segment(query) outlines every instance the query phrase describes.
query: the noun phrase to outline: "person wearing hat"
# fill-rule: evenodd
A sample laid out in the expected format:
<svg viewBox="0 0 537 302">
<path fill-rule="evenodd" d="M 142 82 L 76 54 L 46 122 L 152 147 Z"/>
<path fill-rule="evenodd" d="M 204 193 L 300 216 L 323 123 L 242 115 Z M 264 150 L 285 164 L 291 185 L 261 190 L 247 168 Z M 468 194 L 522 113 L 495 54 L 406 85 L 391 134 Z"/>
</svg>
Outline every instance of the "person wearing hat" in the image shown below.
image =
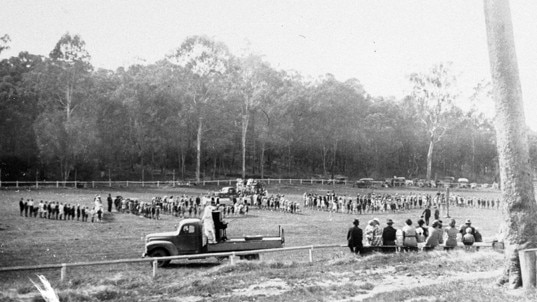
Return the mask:
<svg viewBox="0 0 537 302">
<path fill-rule="evenodd" d="M 422 219 L 423 217 L 427 226 L 429 225 L 429 220 L 431 216 L 431 211 L 430 206 L 429 204 L 423 212 L 421 216 Z"/>
<path fill-rule="evenodd" d="M 437 246 L 443 243 L 443 239 L 442 226 L 440 222 L 435 220 L 432 224 L 432 230 L 429 235 L 425 242 L 424 251 L 430 251 L 434 250 Z"/>
<path fill-rule="evenodd" d="M 395 244 L 396 246 L 395 240 L 396 242 L 396 234 L 397 232 L 395 228 L 393 228 L 393 221 L 392 219 L 388 219 L 386 223 L 387 223 L 387 225 L 383 230 L 382 235 L 383 245 L 386 246 L 392 246 L 385 248 L 386 253 L 387 252 L 395 252 L 396 249 Z"/>
<path fill-rule="evenodd" d="M 467 233 L 466 230 L 468 228 L 472 229 L 471 230 L 471 235 L 474 236 L 475 236 L 475 232 L 476 232 L 475 228 L 471 226 L 471 221 L 472 220 L 468 219 L 464 222 L 466 223 L 459 229 L 459 233 L 463 236 Z"/>
<path fill-rule="evenodd" d="M 347 236 L 348 245 L 351 251 L 352 252 L 356 254 L 361 253 L 361 252 L 363 245 L 362 240 L 363 242 L 363 234 L 362 230 L 358 227 L 359 223 L 359 219 L 354 219 L 353 223 L 353 227 L 349 228 Z"/>
<path fill-rule="evenodd" d="M 207 240 L 208 244 L 212 244 L 216 243 L 215 228 L 214 220 L 213 219 L 212 212 L 214 209 L 215 202 L 211 200 L 211 204 L 207 204 L 204 209 L 204 211 L 201 219 L 204 236 L 204 240 Z"/>
</svg>

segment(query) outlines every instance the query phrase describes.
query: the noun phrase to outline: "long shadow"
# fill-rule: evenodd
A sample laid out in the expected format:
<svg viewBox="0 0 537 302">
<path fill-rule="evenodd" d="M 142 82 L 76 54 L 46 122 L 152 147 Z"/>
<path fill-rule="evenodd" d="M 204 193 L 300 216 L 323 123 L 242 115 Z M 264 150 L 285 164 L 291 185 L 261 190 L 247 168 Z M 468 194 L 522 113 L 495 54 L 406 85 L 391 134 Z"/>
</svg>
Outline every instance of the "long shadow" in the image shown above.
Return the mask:
<svg viewBox="0 0 537 302">
<path fill-rule="evenodd" d="M 209 268 L 217 266 L 221 264 L 222 263 L 216 262 L 171 262 L 168 266 L 164 267 L 167 269 L 188 268 L 192 269 L 205 268 Z"/>
</svg>

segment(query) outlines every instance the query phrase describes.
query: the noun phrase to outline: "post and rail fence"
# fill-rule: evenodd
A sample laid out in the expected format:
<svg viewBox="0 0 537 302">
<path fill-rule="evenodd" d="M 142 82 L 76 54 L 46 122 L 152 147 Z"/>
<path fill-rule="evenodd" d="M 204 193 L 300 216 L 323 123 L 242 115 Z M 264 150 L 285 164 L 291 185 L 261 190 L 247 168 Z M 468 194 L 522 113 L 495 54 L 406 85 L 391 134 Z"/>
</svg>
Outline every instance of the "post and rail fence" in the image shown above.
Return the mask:
<svg viewBox="0 0 537 302">
<path fill-rule="evenodd" d="M 187 181 L 165 180 L 151 181 L 134 181 L 130 180 L 120 181 L 105 180 L 99 181 L 84 181 L 80 180 L 70 181 L 49 181 L 45 180 L 23 181 L 4 181 L 0 180 L 0 188 L 32 188 L 36 189 L 43 188 L 110 188 L 114 187 L 125 188 L 132 187 L 137 188 L 141 187 L 158 188 L 201 186 L 234 186 L 237 179 L 221 179 L 219 180 L 203 180 L 197 181 L 193 180 Z M 307 185 L 315 185 L 313 184 L 329 185 L 334 187 L 339 186 L 354 186 L 356 182 L 349 180 L 343 180 L 312 178 L 266 178 L 258 180 L 270 185 L 272 184 Z M 371 188 L 380 188 L 384 181 L 375 181 Z M 478 188 L 491 188 L 490 184 L 479 184 Z M 406 185 L 400 187 L 408 187 L 417 188 L 420 186 L 410 186 Z"/>
<path fill-rule="evenodd" d="M 200 259 L 213 257 L 220 258 L 229 258 L 230 265 L 236 264 L 236 257 L 245 256 L 255 254 L 259 255 L 259 260 L 263 260 L 263 254 L 281 252 L 303 250 L 308 250 L 308 262 L 313 263 L 313 250 L 332 248 L 349 248 L 344 244 L 326 244 L 324 245 L 316 245 L 276 248 L 272 249 L 254 250 L 216 253 L 197 254 L 159 257 L 151 257 L 131 259 L 123 259 L 103 261 L 67 263 L 49 264 L 29 266 L 0 267 L 0 273 L 18 271 L 33 270 L 60 269 L 60 281 L 65 281 L 67 277 L 67 267 L 78 267 L 91 266 L 110 265 L 130 263 L 152 262 L 152 277 L 155 278 L 158 270 L 158 261 L 169 260 L 179 260 Z M 535 287 L 535 268 L 536 260 L 535 255 L 537 249 L 533 249 L 519 252 L 532 252 L 530 258 L 523 259 L 532 259 L 533 267 L 533 287 Z M 490 247 L 494 248 L 494 244 L 490 242 L 481 242 L 473 244 L 478 247 Z M 395 248 L 400 252 L 401 246 L 388 246 L 388 248 Z M 530 280 L 525 277 L 523 270 L 523 280 Z M 464 247 L 463 243 L 459 243 L 460 248 Z M 521 267 L 523 258 L 521 255 Z M 523 254 L 527 256 L 531 254 Z"/>
<path fill-rule="evenodd" d="M 60 279 L 62 282 L 66 280 L 67 276 L 67 267 L 78 267 L 91 266 L 110 265 L 130 263 L 151 262 L 152 264 L 152 278 L 156 277 L 158 265 L 158 261 L 169 260 L 179 260 L 198 259 L 214 257 L 229 258 L 229 263 L 233 266 L 236 262 L 236 257 L 257 254 L 261 257 L 258 258 L 262 261 L 262 255 L 267 253 L 284 252 L 289 251 L 304 250 L 308 250 L 308 261 L 313 263 L 313 250 L 316 249 L 347 247 L 346 245 L 334 244 L 328 245 L 316 245 L 292 247 L 287 247 L 271 249 L 255 250 L 215 253 L 185 255 L 161 257 L 151 257 L 131 259 L 123 259 L 103 261 L 66 263 L 50 264 L 30 266 L 0 267 L 0 273 L 18 271 L 33 270 L 60 269 Z"/>
</svg>

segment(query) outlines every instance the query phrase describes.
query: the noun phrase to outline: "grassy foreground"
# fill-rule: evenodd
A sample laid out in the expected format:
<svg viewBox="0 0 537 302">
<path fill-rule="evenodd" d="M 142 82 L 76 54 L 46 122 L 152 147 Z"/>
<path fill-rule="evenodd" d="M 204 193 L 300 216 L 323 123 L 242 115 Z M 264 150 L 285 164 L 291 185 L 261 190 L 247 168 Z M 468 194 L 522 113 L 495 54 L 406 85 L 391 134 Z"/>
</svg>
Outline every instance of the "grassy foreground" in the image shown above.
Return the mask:
<svg viewBox="0 0 537 302">
<path fill-rule="evenodd" d="M 362 258 L 353 256 L 344 248 L 314 251 L 314 264 L 307 263 L 308 255 L 305 251 L 267 254 L 263 261 L 241 262 L 234 266 L 211 259 L 173 262 L 171 268 L 159 270 L 157 278 L 152 280 L 149 263 L 73 268 L 68 269 L 67 282 L 59 283 L 59 269 L 52 270 L 0 273 L 0 300 L 5 301 L 33 300 L 37 292 L 29 279 L 37 280 L 36 273 L 45 275 L 57 290 L 62 301 L 296 301 L 512 301 L 535 300 L 535 293 L 522 294 L 494 287 L 494 281 L 501 272 L 502 255 L 485 249 L 477 253 L 454 252 L 450 253 L 438 252 L 410 254 L 378 255 Z M 106 191 L 76 190 L 0 191 L 0 210 L 4 214 L 0 224 L 0 267 L 130 258 L 139 258 L 143 250 L 142 236 L 147 233 L 172 230 L 179 219 L 166 215 L 160 220 L 151 220 L 128 214 L 112 213 L 106 215 L 103 223 L 88 223 L 19 217 L 18 204 L 19 197 L 75 203 L 90 204 L 95 194 L 108 195 Z M 241 236 L 247 234 L 276 234 L 279 224 L 286 230 L 286 246 L 345 243 L 346 231 L 355 216 L 306 210 L 301 214 L 291 214 L 253 209 L 246 217 L 229 217 L 228 236 Z M 454 208 L 449 213 L 459 222 L 470 218 L 483 234 L 485 241 L 493 239 L 501 219 L 498 210 Z M 163 190 L 111 191 L 112 195 L 132 196 L 147 200 L 156 195 L 196 194 L 207 191 L 198 189 Z M 366 221 L 374 217 L 395 219 L 395 228 L 401 228 L 406 218 L 417 219 L 422 211 L 414 210 L 404 213 L 378 213 L 359 216 L 363 228 Z M 306 190 L 310 191 L 324 188 L 280 187 L 275 189 L 297 199 Z M 346 194 L 355 194 L 348 187 Z"/>
</svg>

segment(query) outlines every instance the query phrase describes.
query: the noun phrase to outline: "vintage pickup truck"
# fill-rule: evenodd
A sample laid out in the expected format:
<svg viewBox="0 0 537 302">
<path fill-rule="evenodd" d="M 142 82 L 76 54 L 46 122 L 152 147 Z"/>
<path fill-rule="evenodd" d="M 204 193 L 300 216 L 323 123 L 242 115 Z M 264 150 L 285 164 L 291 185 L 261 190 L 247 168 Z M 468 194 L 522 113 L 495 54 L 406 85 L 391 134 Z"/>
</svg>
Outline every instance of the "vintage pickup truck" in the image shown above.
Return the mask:
<svg viewBox="0 0 537 302">
<path fill-rule="evenodd" d="M 239 238 L 226 238 L 226 232 L 227 224 L 223 222 L 219 211 L 213 211 L 213 218 L 215 223 L 216 239 L 217 243 L 211 244 L 204 242 L 202 228 L 202 224 L 200 219 L 185 219 L 181 221 L 176 231 L 149 234 L 145 236 L 145 250 L 142 257 L 160 257 L 180 255 L 200 254 L 267 249 L 283 247 L 284 241 L 284 230 L 280 229 L 277 236 L 247 236 Z M 259 258 L 259 254 L 244 255 L 243 258 L 250 259 L 255 259 Z M 157 261 L 159 266 L 165 266 L 169 264 L 170 260 Z"/>
</svg>

